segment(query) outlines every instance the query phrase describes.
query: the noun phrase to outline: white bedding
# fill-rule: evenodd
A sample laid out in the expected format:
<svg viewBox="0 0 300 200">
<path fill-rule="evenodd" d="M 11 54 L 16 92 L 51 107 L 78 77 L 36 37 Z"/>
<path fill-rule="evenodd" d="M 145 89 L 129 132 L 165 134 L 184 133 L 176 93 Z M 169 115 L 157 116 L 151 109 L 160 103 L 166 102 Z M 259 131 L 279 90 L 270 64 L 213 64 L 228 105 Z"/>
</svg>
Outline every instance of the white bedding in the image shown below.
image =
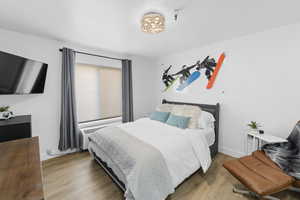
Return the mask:
<svg viewBox="0 0 300 200">
<path fill-rule="evenodd" d="M 206 139 L 209 146 L 213 145 L 215 141 L 215 132 L 214 128 L 207 128 L 205 129 L 200 129 L 199 132 L 200 134 L 204 134 Z"/>
<path fill-rule="evenodd" d="M 119 127 L 125 131 L 129 134 L 134 136 L 143 141 L 157 148 L 161 152 L 165 159 L 166 163 L 171 175 L 174 186 L 174 188 L 178 186 L 182 181 L 188 177 L 198 169 L 201 167 L 205 173 L 211 163 L 211 157 L 208 143 L 205 134 L 201 134 L 201 132 L 210 132 L 206 130 L 196 129 L 182 129 L 165 124 L 157 121 L 151 120 L 148 118 L 143 118 L 133 122 L 119 125 Z"/>
</svg>

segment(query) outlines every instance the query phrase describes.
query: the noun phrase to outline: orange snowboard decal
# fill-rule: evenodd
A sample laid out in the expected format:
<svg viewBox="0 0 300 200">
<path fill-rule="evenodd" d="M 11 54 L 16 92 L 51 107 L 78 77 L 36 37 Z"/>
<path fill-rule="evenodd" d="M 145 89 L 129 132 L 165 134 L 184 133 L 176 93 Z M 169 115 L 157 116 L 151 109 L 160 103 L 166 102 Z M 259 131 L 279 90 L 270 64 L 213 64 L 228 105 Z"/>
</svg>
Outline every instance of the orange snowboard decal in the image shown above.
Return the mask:
<svg viewBox="0 0 300 200">
<path fill-rule="evenodd" d="M 213 73 L 210 79 L 209 80 L 206 88 L 209 89 L 211 89 L 213 86 L 219 71 L 222 65 L 225 58 L 225 53 L 222 53 L 219 58 L 217 64 Z"/>
</svg>

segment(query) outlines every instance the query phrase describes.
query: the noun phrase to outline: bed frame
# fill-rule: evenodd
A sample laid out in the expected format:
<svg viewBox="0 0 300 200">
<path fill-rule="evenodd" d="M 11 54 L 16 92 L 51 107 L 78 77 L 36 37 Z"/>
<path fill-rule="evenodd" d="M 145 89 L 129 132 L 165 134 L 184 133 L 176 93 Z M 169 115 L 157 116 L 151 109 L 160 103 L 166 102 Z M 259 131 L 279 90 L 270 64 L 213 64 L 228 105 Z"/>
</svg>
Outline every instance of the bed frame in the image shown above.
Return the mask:
<svg viewBox="0 0 300 200">
<path fill-rule="evenodd" d="M 216 121 L 215 122 L 215 140 L 214 144 L 210 146 L 210 149 L 212 158 L 216 158 L 215 157 L 218 152 L 219 136 L 219 119 L 220 105 L 218 102 L 216 105 L 202 104 L 190 103 L 180 102 L 168 101 L 164 99 L 162 101 L 163 104 L 170 104 L 185 105 L 189 105 L 198 106 L 204 111 L 211 113 L 214 117 Z"/>
<path fill-rule="evenodd" d="M 204 104 L 188 103 L 182 102 L 168 101 L 164 99 L 162 101 L 163 104 L 167 103 L 170 104 L 184 105 L 188 105 L 199 106 L 203 111 L 210 112 L 214 117 L 216 121 L 215 122 L 215 140 L 214 144 L 210 146 L 210 150 L 212 158 L 214 159 L 218 152 L 219 134 L 219 120 L 220 104 L 218 103 L 215 105 Z M 112 169 L 108 167 L 106 163 L 93 152 L 92 152 L 96 161 L 104 170 L 124 193 L 126 190 L 125 184 L 116 176 Z M 200 169 L 195 172 L 196 173 L 200 170 L 202 170 L 201 166 Z M 182 184 L 181 182 L 181 184 L 176 187 L 178 187 Z"/>
</svg>

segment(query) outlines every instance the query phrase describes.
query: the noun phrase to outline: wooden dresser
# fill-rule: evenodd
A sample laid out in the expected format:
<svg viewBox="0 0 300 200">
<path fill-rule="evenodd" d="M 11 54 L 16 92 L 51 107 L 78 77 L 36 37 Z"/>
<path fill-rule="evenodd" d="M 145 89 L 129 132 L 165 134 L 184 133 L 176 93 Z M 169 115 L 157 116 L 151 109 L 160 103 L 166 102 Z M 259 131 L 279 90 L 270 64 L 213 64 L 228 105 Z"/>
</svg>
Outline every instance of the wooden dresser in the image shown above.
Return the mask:
<svg viewBox="0 0 300 200">
<path fill-rule="evenodd" d="M 39 151 L 39 146 L 38 137 L 34 137 L 32 138 L 22 139 L 1 143 L 0 144 L 0 150 L 1 154 L 0 159 L 0 200 L 44 200 L 42 177 L 41 166 Z"/>
</svg>

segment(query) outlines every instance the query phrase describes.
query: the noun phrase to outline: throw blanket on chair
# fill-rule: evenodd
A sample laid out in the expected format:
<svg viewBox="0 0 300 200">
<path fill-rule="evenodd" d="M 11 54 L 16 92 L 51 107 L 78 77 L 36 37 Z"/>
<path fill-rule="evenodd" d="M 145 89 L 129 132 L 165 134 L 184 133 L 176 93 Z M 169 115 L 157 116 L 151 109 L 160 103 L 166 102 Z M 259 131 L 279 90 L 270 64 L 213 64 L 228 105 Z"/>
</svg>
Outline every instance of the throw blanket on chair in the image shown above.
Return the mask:
<svg viewBox="0 0 300 200">
<path fill-rule="evenodd" d="M 281 143 L 267 144 L 263 146 L 263 150 L 269 158 L 273 161 L 286 173 L 291 176 L 295 177 L 295 178 L 300 180 L 300 121 L 299 121 L 294 128 L 291 133 L 289 137 L 287 138 L 288 142 Z"/>
<path fill-rule="evenodd" d="M 163 200 L 170 194 L 174 192 L 174 190 L 171 177 L 163 156 L 160 151 L 151 145 L 143 142 L 135 137 L 130 135 L 118 127 L 107 127 L 99 130 L 94 134 L 90 136 L 90 140 L 94 141 L 101 149 L 114 163 L 107 163 L 108 165 L 114 164 L 120 169 L 126 179 L 126 190 L 125 194 L 126 200 Z"/>
</svg>

